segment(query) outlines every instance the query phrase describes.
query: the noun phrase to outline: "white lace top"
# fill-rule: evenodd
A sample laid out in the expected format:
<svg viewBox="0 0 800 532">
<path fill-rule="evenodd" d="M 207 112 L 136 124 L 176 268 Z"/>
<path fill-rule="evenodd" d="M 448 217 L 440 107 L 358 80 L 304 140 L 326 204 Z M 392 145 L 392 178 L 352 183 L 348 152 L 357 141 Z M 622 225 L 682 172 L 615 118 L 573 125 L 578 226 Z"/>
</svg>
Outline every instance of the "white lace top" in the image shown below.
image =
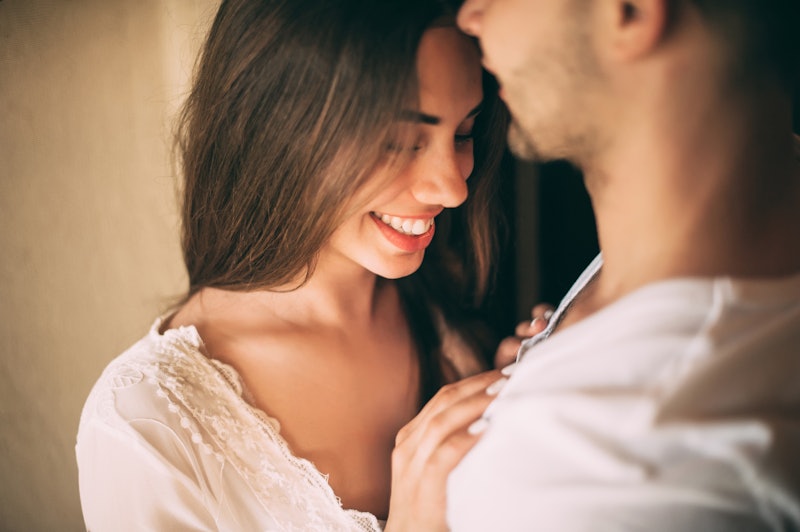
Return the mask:
<svg viewBox="0 0 800 532">
<path fill-rule="evenodd" d="M 308 461 L 294 456 L 281 436 L 279 423 L 245 401 L 241 380 L 233 368 L 203 355 L 202 341 L 193 326 L 159 332 L 162 322 L 159 318 L 145 337 L 109 364 L 88 397 L 80 421 L 76 447 L 81 503 L 87 528 L 93 532 L 135 530 L 380 531 L 383 525 L 372 514 L 344 509 L 323 475 Z"/>
</svg>

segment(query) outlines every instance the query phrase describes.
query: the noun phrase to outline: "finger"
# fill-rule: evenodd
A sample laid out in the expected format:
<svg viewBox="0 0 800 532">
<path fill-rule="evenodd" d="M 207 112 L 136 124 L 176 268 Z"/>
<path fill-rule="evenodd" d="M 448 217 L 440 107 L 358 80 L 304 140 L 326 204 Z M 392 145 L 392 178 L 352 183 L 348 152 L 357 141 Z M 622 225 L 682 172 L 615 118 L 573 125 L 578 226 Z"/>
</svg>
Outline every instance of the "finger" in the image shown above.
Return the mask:
<svg viewBox="0 0 800 532">
<path fill-rule="evenodd" d="M 521 321 L 515 328 L 514 334 L 518 337 L 527 337 L 531 335 L 529 333 L 531 328 L 532 322 L 530 321 Z"/>
<path fill-rule="evenodd" d="M 427 458 L 424 465 L 424 478 L 429 479 L 432 477 L 441 479 L 442 482 L 446 482 L 447 477 L 452 470 L 459 464 L 464 457 L 475 445 L 480 440 L 483 430 L 477 431 L 470 431 L 469 427 L 456 430 L 447 436 L 434 450 Z M 488 423 L 482 427 L 488 426 Z"/>
<path fill-rule="evenodd" d="M 554 310 L 553 304 L 545 303 L 540 303 L 533 307 L 531 313 L 532 319 L 540 318 L 548 321 Z"/>
<path fill-rule="evenodd" d="M 449 402 L 446 407 L 432 411 L 431 415 L 425 420 L 424 427 L 419 432 L 424 434 L 424 439 L 434 442 L 439 441 L 447 434 L 465 428 L 482 416 L 485 410 L 509 379 L 495 371 L 491 376 L 500 375 L 497 379 L 493 379 L 488 386 L 475 389 L 470 394 L 461 396 L 457 401 Z"/>
<path fill-rule="evenodd" d="M 476 393 L 485 391 L 488 386 L 502 377 L 498 370 L 489 370 L 460 380 L 443 386 L 423 408 L 420 413 L 424 416 L 435 415 L 436 412 L 449 408 L 452 404 L 456 403 Z"/>
<path fill-rule="evenodd" d="M 464 429 L 455 430 L 437 449 L 431 460 L 434 465 L 448 472 L 452 470 L 461 460 L 466 454 L 479 440 L 482 434 L 488 426 L 488 422 L 483 418 L 477 418 L 479 419 L 472 423 Z"/>
<path fill-rule="evenodd" d="M 426 437 L 431 421 L 443 412 L 449 411 L 457 404 L 470 397 L 485 397 L 491 400 L 491 396 L 487 396 L 487 391 L 493 383 L 504 380 L 503 375 L 497 370 L 491 370 L 445 386 L 429 401 L 418 415 L 399 431 L 395 439 L 395 445 L 398 446 L 406 444 L 414 446 L 419 444 L 420 440 Z"/>
<path fill-rule="evenodd" d="M 475 437 L 479 431 L 469 429 L 475 422 L 481 418 L 484 412 L 507 379 L 496 381 L 497 385 L 490 386 L 492 394 L 484 390 L 473 394 L 451 405 L 446 409 L 439 412 L 427 423 L 424 436 L 415 443 L 414 457 L 410 460 L 412 469 L 423 467 L 430 462 L 432 456 L 439 453 L 449 454 L 451 438 L 458 433 L 465 433 Z"/>
<path fill-rule="evenodd" d="M 548 324 L 547 320 L 540 317 L 535 318 L 529 323 L 528 334 L 529 337 L 538 334 L 546 329 Z"/>
<path fill-rule="evenodd" d="M 398 531 L 433 530 L 447 530 L 444 514 L 446 485 L 449 474 L 477 442 L 480 438 L 480 431 L 459 428 L 448 435 L 430 453 L 412 464 L 406 456 L 396 448 L 392 455 L 392 478 L 390 508 L 386 530 Z"/>
<path fill-rule="evenodd" d="M 531 337 L 543 331 L 547 326 L 547 320 L 541 317 L 537 317 L 528 323 L 528 321 L 520 322 L 515 329 L 515 335 L 524 338 Z"/>
<path fill-rule="evenodd" d="M 390 511 L 391 530 L 445 530 L 443 513 L 445 488 L 448 475 L 478 440 L 485 425 L 477 422 L 507 379 L 494 380 L 501 373 L 493 371 L 479 375 L 460 386 L 450 387 L 437 397 L 437 403 L 447 404 L 447 408 L 440 410 L 433 408 L 426 411 L 427 417 L 404 443 L 396 446 L 392 453 L 392 485 Z M 483 386 L 491 381 L 488 389 Z"/>
<path fill-rule="evenodd" d="M 444 386 L 436 394 L 422 409 L 414 418 L 399 431 L 395 440 L 395 445 L 400 445 L 408 438 L 420 432 L 430 420 L 442 411 L 447 409 L 452 405 L 464 399 L 477 393 L 485 394 L 486 388 L 503 377 L 498 370 L 490 370 Z"/>
<path fill-rule="evenodd" d="M 501 369 L 516 360 L 516 355 L 523 339 L 516 337 L 507 337 L 500 342 L 496 351 L 494 362 L 496 369 Z"/>
<path fill-rule="evenodd" d="M 407 437 L 417 431 L 439 412 L 453 404 L 472 394 L 485 391 L 488 386 L 503 376 L 496 370 L 490 370 L 443 386 L 437 393 L 408 424 L 399 431 L 396 440 L 397 445 Z"/>
</svg>

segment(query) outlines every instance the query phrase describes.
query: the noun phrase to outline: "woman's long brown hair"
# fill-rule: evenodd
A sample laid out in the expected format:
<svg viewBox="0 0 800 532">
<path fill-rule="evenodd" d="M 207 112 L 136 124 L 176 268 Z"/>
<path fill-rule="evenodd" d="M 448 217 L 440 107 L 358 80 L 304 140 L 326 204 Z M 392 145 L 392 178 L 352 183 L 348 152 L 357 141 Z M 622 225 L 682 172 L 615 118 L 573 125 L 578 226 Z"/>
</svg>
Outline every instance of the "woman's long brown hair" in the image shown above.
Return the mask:
<svg viewBox="0 0 800 532">
<path fill-rule="evenodd" d="M 430 0 L 224 0 L 219 9 L 197 63 L 194 83 L 180 116 L 177 143 L 182 176 L 182 249 L 189 280 L 186 300 L 205 286 L 237 291 L 274 289 L 299 285 L 312 274 L 318 252 L 347 215 L 346 205 L 384 159 L 391 128 L 416 96 L 416 51 L 423 32 L 435 22 L 454 17 L 456 5 Z M 496 171 L 502 148 L 505 115 L 488 76 L 483 110 L 475 126 L 475 169 L 469 180 L 470 196 L 465 205 L 437 218 L 437 235 L 420 271 L 400 283 L 410 324 L 420 347 L 423 372 L 431 371 L 423 386 L 425 399 L 441 384 L 437 331 L 431 331 L 433 307 L 439 309 L 448 320 L 458 323 L 458 310 L 479 303 L 489 283 L 495 251 Z"/>
</svg>

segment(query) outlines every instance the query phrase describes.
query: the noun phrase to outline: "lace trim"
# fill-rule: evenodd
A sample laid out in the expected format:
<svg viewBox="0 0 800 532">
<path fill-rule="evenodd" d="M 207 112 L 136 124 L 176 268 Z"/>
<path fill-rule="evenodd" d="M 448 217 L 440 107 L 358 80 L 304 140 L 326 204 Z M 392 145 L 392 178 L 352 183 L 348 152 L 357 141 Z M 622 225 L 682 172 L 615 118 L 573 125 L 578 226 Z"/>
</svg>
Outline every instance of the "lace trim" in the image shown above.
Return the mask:
<svg viewBox="0 0 800 532">
<path fill-rule="evenodd" d="M 205 356 L 202 340 L 194 327 L 183 327 L 159 333 L 162 321 L 158 319 L 146 339 L 151 342 L 150 350 L 158 355 L 139 367 L 129 358 L 123 370 L 115 373 L 115 379 L 127 382 L 137 382 L 144 378 L 157 388 L 157 395 L 168 402 L 168 410 L 179 417 L 180 426 L 191 433 L 191 440 L 203 454 L 213 454 L 219 462 L 228 461 L 250 486 L 267 514 L 284 530 L 357 531 L 370 532 L 381 531 L 382 527 L 373 514 L 344 508 L 323 474 L 310 461 L 295 456 L 280 433 L 280 423 L 245 400 L 242 381 L 233 367 Z M 103 401 L 103 410 L 114 406 Z"/>
</svg>

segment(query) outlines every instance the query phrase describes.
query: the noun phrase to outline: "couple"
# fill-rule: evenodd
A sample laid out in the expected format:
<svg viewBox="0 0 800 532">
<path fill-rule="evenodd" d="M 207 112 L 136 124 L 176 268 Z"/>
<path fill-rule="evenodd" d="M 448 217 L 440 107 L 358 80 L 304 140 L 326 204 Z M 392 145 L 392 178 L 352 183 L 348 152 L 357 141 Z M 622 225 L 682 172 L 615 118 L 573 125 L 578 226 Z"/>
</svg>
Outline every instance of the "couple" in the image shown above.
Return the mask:
<svg viewBox="0 0 800 532">
<path fill-rule="evenodd" d="M 180 125 L 184 181 L 183 248 L 191 286 L 182 305 L 158 319 L 147 336 L 110 364 L 87 399 L 76 444 L 84 515 L 91 530 L 150 529 L 291 530 L 794 530 L 800 526 L 800 215 L 800 156 L 791 125 L 798 52 L 796 2 L 729 0 L 469 0 L 461 7 L 428 0 L 223 1 L 208 38 Z M 553 314 L 545 330 L 522 342 L 518 364 L 487 371 L 491 350 L 470 312 L 490 282 L 495 175 L 505 126 L 492 78 L 480 69 L 480 60 L 502 85 L 499 92 L 513 116 L 508 139 L 515 154 L 537 160 L 565 158 L 582 168 L 594 206 L 602 251 Z M 478 39 L 483 55 L 455 26 Z"/>
</svg>

